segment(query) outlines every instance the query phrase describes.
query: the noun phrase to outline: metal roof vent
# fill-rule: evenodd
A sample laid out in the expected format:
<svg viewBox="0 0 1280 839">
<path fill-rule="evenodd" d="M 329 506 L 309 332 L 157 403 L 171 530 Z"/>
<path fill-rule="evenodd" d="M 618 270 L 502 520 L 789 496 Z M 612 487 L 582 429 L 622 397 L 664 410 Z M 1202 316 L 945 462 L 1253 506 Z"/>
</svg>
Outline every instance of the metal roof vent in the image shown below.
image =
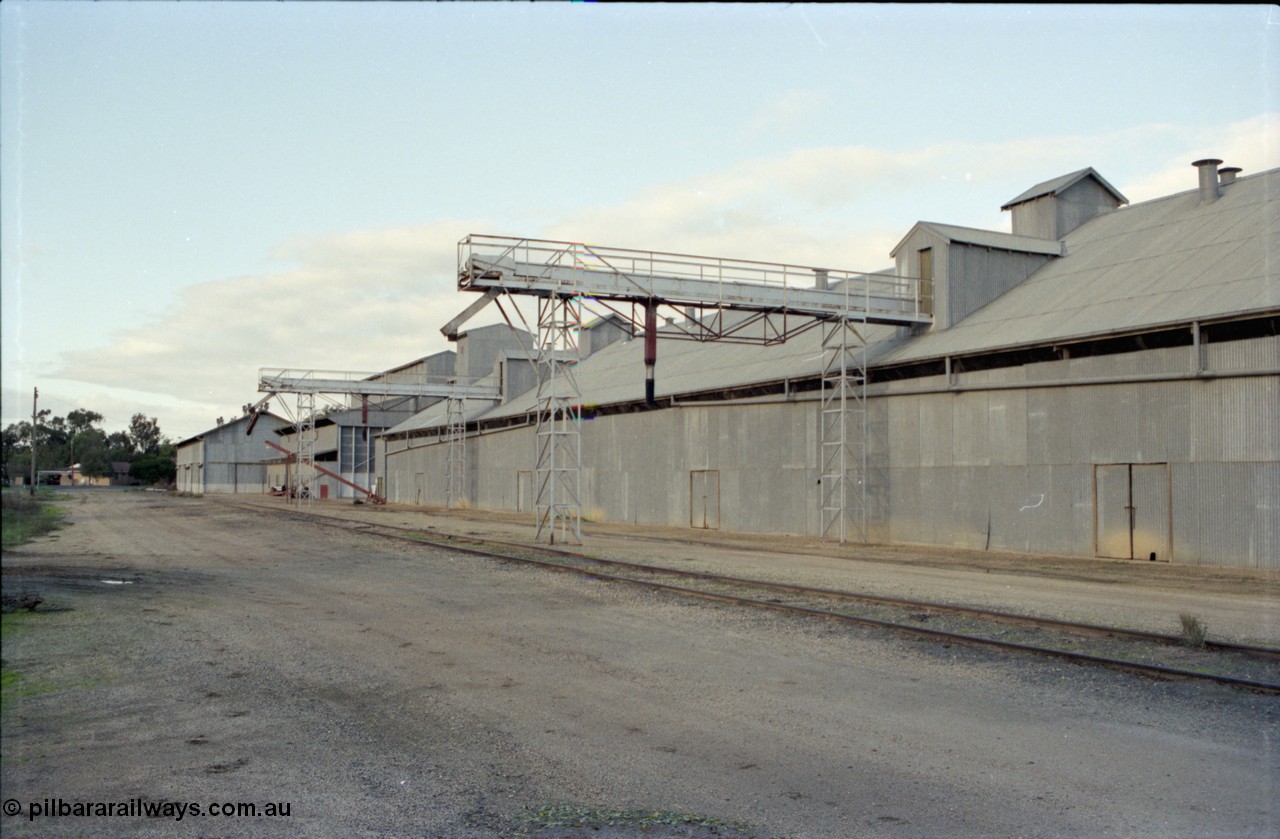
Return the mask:
<svg viewBox="0 0 1280 839">
<path fill-rule="evenodd" d="M 1219 187 L 1217 166 L 1224 162 L 1219 159 L 1201 159 L 1191 164 L 1199 169 L 1199 178 L 1200 204 L 1206 204 L 1215 201 L 1219 196 Z"/>
<path fill-rule="evenodd" d="M 1239 167 L 1225 167 L 1218 170 L 1219 180 L 1219 186 L 1224 187 L 1234 183 L 1238 174 L 1243 170 Z"/>
</svg>

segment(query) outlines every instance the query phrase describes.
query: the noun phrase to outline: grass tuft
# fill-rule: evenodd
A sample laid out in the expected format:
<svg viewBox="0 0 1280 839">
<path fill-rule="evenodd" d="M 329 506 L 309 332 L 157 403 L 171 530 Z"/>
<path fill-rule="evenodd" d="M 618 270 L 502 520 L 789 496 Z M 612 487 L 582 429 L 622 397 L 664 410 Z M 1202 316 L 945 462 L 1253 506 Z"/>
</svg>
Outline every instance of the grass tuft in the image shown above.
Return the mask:
<svg viewBox="0 0 1280 839">
<path fill-rule="evenodd" d="M 47 502 L 54 497 L 42 491 L 33 497 L 24 491 L 11 490 L 0 495 L 3 514 L 0 524 L 0 544 L 6 548 L 19 546 L 55 530 L 63 524 L 63 511 Z"/>
<path fill-rule="evenodd" d="M 1207 636 L 1207 628 L 1198 617 L 1189 613 L 1181 613 L 1179 616 L 1182 628 L 1182 641 L 1184 645 L 1198 649 L 1204 648 Z"/>
</svg>

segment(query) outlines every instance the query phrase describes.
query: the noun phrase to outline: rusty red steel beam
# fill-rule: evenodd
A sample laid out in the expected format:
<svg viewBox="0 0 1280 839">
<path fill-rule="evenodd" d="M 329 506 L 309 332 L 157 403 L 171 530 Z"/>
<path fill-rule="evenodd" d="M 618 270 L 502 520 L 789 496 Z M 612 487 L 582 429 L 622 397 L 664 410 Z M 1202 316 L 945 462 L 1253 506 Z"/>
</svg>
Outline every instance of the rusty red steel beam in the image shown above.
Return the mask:
<svg viewBox="0 0 1280 839">
<path fill-rule="evenodd" d="M 313 462 L 312 465 L 315 470 L 327 476 L 332 478 L 349 487 L 368 496 L 372 500 L 377 503 L 385 504 L 386 500 L 375 493 L 348 480 L 337 474 L 318 465 Z M 264 441 L 265 445 L 284 453 L 292 460 L 296 460 L 295 453 L 281 446 L 270 441 Z"/>
</svg>

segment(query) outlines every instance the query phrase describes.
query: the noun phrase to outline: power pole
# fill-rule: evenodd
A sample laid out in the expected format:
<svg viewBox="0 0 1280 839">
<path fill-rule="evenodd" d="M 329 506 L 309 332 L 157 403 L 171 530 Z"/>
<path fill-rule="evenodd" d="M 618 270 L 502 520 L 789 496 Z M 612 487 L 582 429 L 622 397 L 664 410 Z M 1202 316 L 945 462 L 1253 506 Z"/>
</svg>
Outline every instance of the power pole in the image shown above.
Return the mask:
<svg viewBox="0 0 1280 839">
<path fill-rule="evenodd" d="M 36 490 L 36 478 L 37 474 L 36 457 L 36 443 L 37 437 L 36 428 L 37 418 L 38 388 L 33 388 L 33 408 L 31 428 L 31 461 L 30 470 L 31 474 L 30 487 L 30 494 L 34 497 Z"/>
</svg>

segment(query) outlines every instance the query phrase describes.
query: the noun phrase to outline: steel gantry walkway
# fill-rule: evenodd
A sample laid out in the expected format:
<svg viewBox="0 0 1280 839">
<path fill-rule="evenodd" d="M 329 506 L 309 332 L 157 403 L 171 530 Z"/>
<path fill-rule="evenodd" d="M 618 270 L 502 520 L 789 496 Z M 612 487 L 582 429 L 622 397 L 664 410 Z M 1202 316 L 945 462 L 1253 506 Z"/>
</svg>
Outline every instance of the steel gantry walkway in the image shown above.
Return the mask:
<svg viewBox="0 0 1280 839">
<path fill-rule="evenodd" d="M 581 329 L 583 299 L 622 317 L 645 334 L 646 401 L 653 406 L 658 314 L 664 306 L 682 317 L 664 329 L 662 338 L 776 345 L 813 328 L 822 327 L 823 370 L 820 427 L 821 528 L 823 537 L 866 540 L 866 474 L 865 340 L 857 324 L 915 325 L 933 322 L 927 286 L 915 278 L 711 257 L 612 248 L 576 243 L 472 234 L 458 245 L 458 288 L 492 297 L 529 294 L 538 298 L 535 508 L 539 538 L 571 537 L 580 542 L 581 398 L 573 369 L 579 360 L 577 336 Z"/>
<path fill-rule="evenodd" d="M 500 398 L 501 387 L 496 380 L 489 378 L 460 381 L 456 378 L 399 373 L 390 378 L 384 374 L 275 368 L 264 368 L 259 371 L 259 391 L 269 394 L 290 393 L 297 395 L 297 450 L 293 453 L 297 469 L 295 496 L 300 506 L 314 500 L 316 475 L 322 473 L 335 477 L 374 499 L 381 501 L 371 490 L 350 483 L 315 464 L 316 422 L 315 399 L 320 394 L 360 396 L 367 411 L 368 398 L 423 397 L 446 399 L 448 458 L 446 477 L 446 496 L 449 507 L 461 506 L 466 498 L 464 403 L 466 399 L 495 400 Z"/>
</svg>

